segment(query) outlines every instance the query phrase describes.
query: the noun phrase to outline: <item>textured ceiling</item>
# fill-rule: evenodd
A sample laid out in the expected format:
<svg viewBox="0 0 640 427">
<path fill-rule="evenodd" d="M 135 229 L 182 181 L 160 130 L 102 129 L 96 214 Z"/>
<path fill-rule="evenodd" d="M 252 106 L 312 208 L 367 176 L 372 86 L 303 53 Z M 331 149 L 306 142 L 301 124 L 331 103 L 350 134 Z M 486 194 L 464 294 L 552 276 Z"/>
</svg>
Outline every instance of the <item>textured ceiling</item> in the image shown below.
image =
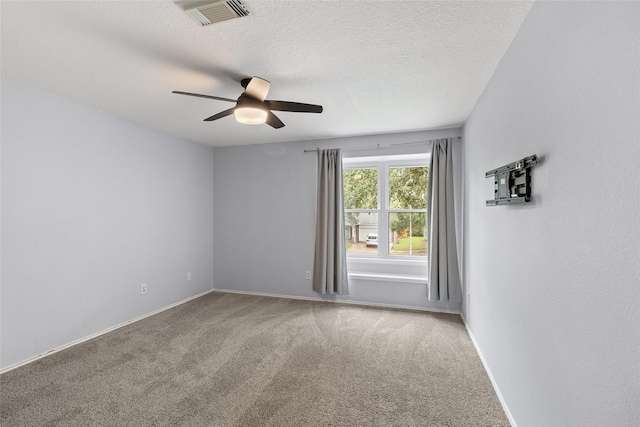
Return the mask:
<svg viewBox="0 0 640 427">
<path fill-rule="evenodd" d="M 532 1 L 283 1 L 245 0 L 250 16 L 201 27 L 171 1 L 28 1 L 1 1 L 1 77 L 173 134 L 212 146 L 238 145 L 456 127 L 464 123 L 529 10 Z M 266 125 L 245 126 L 228 117 L 211 123 L 202 120 L 234 105 L 227 102 L 175 95 L 172 89 L 237 99 L 242 92 L 239 80 L 256 75 L 272 81 L 268 99 L 273 99 L 321 104 L 325 108 L 323 114 L 276 113 L 287 126 L 277 131 Z"/>
</svg>

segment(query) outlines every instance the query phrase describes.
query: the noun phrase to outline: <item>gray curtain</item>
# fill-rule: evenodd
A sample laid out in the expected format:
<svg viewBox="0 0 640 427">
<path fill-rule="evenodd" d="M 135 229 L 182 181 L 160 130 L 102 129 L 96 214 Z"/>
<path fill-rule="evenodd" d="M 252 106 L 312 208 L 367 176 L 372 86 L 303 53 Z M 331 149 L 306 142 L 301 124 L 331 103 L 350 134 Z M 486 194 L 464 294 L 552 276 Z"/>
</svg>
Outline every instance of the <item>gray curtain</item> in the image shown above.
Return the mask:
<svg viewBox="0 0 640 427">
<path fill-rule="evenodd" d="M 344 213 L 343 202 L 342 157 L 341 150 L 337 149 L 318 151 L 318 168 L 316 230 L 313 278 L 313 290 L 322 294 L 335 294 L 344 295 L 348 294 L 348 286 L 346 256 Z"/>
<path fill-rule="evenodd" d="M 428 296 L 430 301 L 461 301 L 461 290 L 457 256 L 455 228 L 452 147 L 452 139 L 440 139 L 432 141 L 432 146 L 429 173 L 427 202 L 429 215 L 429 249 L 428 253 L 429 275 Z"/>
</svg>

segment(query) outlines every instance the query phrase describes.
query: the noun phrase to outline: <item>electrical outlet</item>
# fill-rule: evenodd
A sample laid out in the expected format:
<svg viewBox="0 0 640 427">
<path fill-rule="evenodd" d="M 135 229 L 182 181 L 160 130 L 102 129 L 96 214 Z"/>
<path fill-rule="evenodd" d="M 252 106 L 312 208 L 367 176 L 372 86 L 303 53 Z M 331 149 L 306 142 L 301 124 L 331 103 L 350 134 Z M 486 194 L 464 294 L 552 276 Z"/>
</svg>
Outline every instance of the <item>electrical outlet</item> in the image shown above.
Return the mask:
<svg viewBox="0 0 640 427">
<path fill-rule="evenodd" d="M 187 281 L 191 281 L 191 276 L 192 278 L 191 272 L 187 272 Z"/>
<path fill-rule="evenodd" d="M 143 295 L 147 293 L 147 284 L 142 284 L 140 290 L 141 294 Z"/>
<path fill-rule="evenodd" d="M 312 274 L 311 271 L 306 271 L 306 276 L 305 274 L 306 280 L 311 280 L 312 276 L 310 275 Z"/>
</svg>

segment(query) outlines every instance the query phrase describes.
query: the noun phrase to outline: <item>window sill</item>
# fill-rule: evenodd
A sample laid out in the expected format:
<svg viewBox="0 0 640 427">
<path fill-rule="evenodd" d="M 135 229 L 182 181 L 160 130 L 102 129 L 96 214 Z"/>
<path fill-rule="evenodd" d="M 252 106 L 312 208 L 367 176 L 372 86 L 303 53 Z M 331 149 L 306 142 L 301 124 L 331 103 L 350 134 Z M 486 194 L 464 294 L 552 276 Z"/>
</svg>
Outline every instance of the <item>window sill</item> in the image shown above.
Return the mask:
<svg viewBox="0 0 640 427">
<path fill-rule="evenodd" d="M 348 257 L 347 264 L 350 279 L 357 280 L 382 282 L 403 283 L 420 284 L 425 285 L 428 281 L 428 273 L 427 260 L 424 258 L 419 260 L 406 258 L 368 257 Z"/>
<path fill-rule="evenodd" d="M 427 276 L 412 275 L 400 274 L 386 274 L 362 272 L 348 272 L 349 279 L 359 280 L 378 281 L 401 283 L 406 283 L 427 285 L 428 280 Z"/>
</svg>

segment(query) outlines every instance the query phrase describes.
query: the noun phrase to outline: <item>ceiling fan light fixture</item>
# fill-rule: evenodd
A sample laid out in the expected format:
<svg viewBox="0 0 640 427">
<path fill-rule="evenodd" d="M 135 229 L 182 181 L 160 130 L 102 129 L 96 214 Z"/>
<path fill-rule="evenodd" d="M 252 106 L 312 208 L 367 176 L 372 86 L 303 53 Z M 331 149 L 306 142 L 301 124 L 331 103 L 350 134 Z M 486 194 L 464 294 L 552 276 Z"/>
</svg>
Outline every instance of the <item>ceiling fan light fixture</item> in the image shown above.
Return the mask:
<svg viewBox="0 0 640 427">
<path fill-rule="evenodd" d="M 261 108 L 249 107 L 242 107 L 234 109 L 234 114 L 237 121 L 244 124 L 250 124 L 254 125 L 261 124 L 265 123 L 267 118 L 267 111 Z"/>
</svg>

